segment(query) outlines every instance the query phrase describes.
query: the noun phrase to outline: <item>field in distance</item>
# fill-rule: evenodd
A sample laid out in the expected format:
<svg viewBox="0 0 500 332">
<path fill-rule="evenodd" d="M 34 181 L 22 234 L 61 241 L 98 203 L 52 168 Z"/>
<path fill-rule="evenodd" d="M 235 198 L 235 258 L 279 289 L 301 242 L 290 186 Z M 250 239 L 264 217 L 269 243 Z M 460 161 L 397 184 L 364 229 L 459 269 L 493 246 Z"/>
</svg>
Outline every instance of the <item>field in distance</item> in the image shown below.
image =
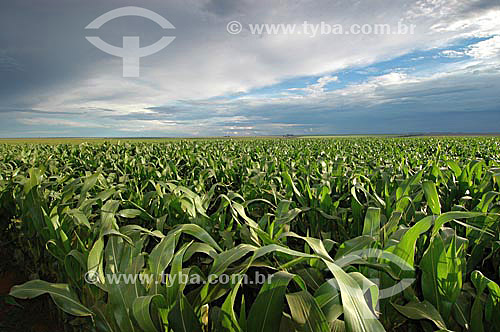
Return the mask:
<svg viewBox="0 0 500 332">
<path fill-rule="evenodd" d="M 280 139 L 285 138 L 289 139 L 300 138 L 307 138 L 311 139 L 320 138 L 353 138 L 370 137 L 381 138 L 385 137 L 389 138 L 404 137 L 473 137 L 500 136 L 500 133 L 475 134 L 459 133 L 430 133 L 426 134 L 390 134 L 368 135 L 289 135 L 259 136 L 231 136 L 185 137 L 56 137 L 52 138 L 48 137 L 32 138 L 0 138 L 0 144 L 70 144 L 93 143 L 102 143 L 107 142 L 111 143 L 126 142 L 134 143 L 135 142 L 153 143 L 170 142 L 182 140 L 209 140 L 226 139 L 241 140 L 264 139 Z"/>
</svg>

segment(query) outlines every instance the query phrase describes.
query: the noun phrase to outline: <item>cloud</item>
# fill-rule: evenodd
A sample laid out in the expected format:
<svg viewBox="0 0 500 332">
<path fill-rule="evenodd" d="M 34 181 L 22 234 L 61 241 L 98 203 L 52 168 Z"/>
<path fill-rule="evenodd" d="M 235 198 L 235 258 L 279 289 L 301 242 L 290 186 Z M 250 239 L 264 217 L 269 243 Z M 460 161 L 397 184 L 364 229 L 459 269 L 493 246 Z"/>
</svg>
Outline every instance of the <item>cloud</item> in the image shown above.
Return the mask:
<svg viewBox="0 0 500 332">
<path fill-rule="evenodd" d="M 35 117 L 33 118 L 19 118 L 17 122 L 30 126 L 38 126 L 42 125 L 66 127 L 89 128 L 107 128 L 108 126 L 101 124 L 86 122 L 79 122 L 70 120 L 60 119 L 55 119 Z"/>
<path fill-rule="evenodd" d="M 326 75 L 319 78 L 316 83 L 308 85 L 307 87 L 303 88 L 289 88 L 288 91 L 302 91 L 310 95 L 317 96 L 322 94 L 325 90 L 326 85 L 332 82 L 337 82 L 339 77 L 335 76 Z"/>
<path fill-rule="evenodd" d="M 500 9 L 497 1 L 462 1 L 454 0 L 404 1 L 383 4 L 372 1 L 318 1 L 314 3 L 290 1 L 266 1 L 265 5 L 255 5 L 254 1 L 196 0 L 146 1 L 139 5 L 157 12 L 173 23 L 176 40 L 160 53 L 141 59 L 141 78 L 125 79 L 121 77 L 122 63 L 120 59 L 101 52 L 85 40 L 85 26 L 106 11 L 136 2 L 125 0 L 67 2 L 48 0 L 38 3 L 26 0 L 8 3 L 0 15 L 0 43 L 10 46 L 4 53 L 25 67 L 25 72 L 10 71 L 0 76 L 0 108 L 24 111 L 3 113 L 28 129 L 36 125 L 54 128 L 71 127 L 90 134 L 116 132 L 167 134 L 219 134 L 227 132 L 277 133 L 284 130 L 303 132 L 313 130 L 336 130 L 335 121 L 354 121 L 353 117 L 386 105 L 397 105 L 404 115 L 430 106 L 435 113 L 455 106 L 458 110 L 475 107 L 464 99 L 496 101 L 496 94 L 490 86 L 497 87 Z M 246 28 L 239 36 L 226 33 L 226 23 L 238 19 L 245 26 L 251 23 L 300 23 L 361 24 L 414 24 L 418 27 L 413 35 L 318 35 L 314 38 L 302 35 L 251 35 Z M 439 55 L 453 59 L 462 53 L 447 48 L 466 37 L 490 38 L 463 49 L 463 62 L 430 68 L 412 74 L 392 67 L 375 70 L 376 65 L 417 51 L 445 48 Z M 104 40 L 115 45 L 121 45 L 123 35 L 140 35 L 142 46 L 155 42 L 163 33 L 155 24 L 136 18 L 122 18 L 106 23 L 98 33 Z M 340 75 L 348 69 L 357 70 L 362 77 L 352 81 Z M 289 86 L 283 82 L 302 77 L 311 77 L 308 84 Z M 46 110 L 50 113 L 36 117 L 26 117 L 26 110 Z M 15 33 L 9 27 L 20 21 L 25 22 Z M 47 15 L 43 22 L 37 20 L 42 10 Z M 446 106 L 443 96 L 455 98 Z M 493 105 L 475 105 L 481 111 Z M 254 93 L 260 89 L 271 91 L 263 94 Z M 9 130 L 10 122 L 5 122 L 3 130 Z"/>
<path fill-rule="evenodd" d="M 444 50 L 439 53 L 440 57 L 441 56 L 449 58 L 460 58 L 465 56 L 465 52 L 453 50 Z"/>
<path fill-rule="evenodd" d="M 393 72 L 379 76 L 373 77 L 370 81 L 370 83 L 374 83 L 373 84 L 385 86 L 386 85 L 399 84 L 403 83 L 408 80 L 408 75 L 404 73 L 396 72 Z"/>
<path fill-rule="evenodd" d="M 491 58 L 500 57 L 500 36 L 495 36 L 493 37 L 470 46 L 466 53 L 468 55 L 476 59 L 487 59 Z"/>
<path fill-rule="evenodd" d="M 417 19 L 430 25 L 430 31 L 434 33 L 454 33 L 449 36 L 453 39 L 469 37 L 482 37 L 494 35 L 500 33 L 500 27 L 498 23 L 500 16 L 500 4 L 494 0 L 476 0 L 472 1 L 450 0 L 419 0 L 415 4 L 408 12 L 409 19 Z"/>
<path fill-rule="evenodd" d="M 8 55 L 6 51 L 1 51 L 0 49 L 0 72 L 13 71 L 24 71 L 24 67 L 14 58 Z"/>
</svg>

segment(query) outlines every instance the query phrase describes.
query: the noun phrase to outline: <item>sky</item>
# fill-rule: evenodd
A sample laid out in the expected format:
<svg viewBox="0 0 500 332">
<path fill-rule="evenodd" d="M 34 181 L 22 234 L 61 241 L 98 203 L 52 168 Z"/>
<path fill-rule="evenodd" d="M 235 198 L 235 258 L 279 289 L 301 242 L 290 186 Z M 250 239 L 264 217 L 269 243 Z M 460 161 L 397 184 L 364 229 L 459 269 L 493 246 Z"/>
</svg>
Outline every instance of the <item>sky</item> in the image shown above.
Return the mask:
<svg viewBox="0 0 500 332">
<path fill-rule="evenodd" d="M 500 132 L 500 1 L 496 0 L 332 0 L 275 0 L 148 0 L 140 1 L 106 0 L 0 0 L 0 137 L 167 137 L 284 135 L 367 134 L 401 134 L 439 132 L 485 133 Z M 142 47 L 146 47 L 166 36 L 176 38 L 162 50 L 139 59 L 140 76 L 123 77 L 123 58 L 102 51 L 86 39 L 90 36 L 97 36 L 106 43 L 122 48 L 124 36 L 138 36 Z M 137 16 L 117 17 L 105 23 L 98 29 L 85 29 L 91 22 L 109 11 L 130 6 L 144 8 L 165 18 L 172 26 L 166 29 L 148 18 Z M 390 26 L 391 33 L 374 33 L 375 25 Z M 366 27 L 366 31 L 352 30 L 353 26 Z"/>
</svg>

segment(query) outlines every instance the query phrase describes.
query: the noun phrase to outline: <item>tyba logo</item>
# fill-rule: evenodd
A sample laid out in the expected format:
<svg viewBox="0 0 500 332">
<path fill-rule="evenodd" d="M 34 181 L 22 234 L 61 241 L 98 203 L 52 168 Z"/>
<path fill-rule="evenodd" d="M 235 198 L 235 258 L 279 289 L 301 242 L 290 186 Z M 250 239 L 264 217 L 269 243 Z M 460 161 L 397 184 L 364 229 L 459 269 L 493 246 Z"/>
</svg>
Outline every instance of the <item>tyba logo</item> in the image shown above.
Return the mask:
<svg viewBox="0 0 500 332">
<path fill-rule="evenodd" d="M 99 49 L 114 56 L 123 58 L 123 77 L 139 77 L 140 73 L 140 58 L 154 54 L 160 51 L 170 44 L 176 37 L 165 36 L 153 44 L 146 47 L 140 47 L 140 38 L 137 36 L 123 36 L 123 43 L 122 48 L 111 45 L 105 42 L 99 37 L 92 36 L 85 38 L 91 43 Z M 102 15 L 87 25 L 85 29 L 99 29 L 107 22 L 116 18 L 127 16 L 137 16 L 146 18 L 156 23 L 164 29 L 175 29 L 175 27 L 166 19 L 160 15 L 150 10 L 143 8 L 131 6 L 112 10 Z"/>
</svg>

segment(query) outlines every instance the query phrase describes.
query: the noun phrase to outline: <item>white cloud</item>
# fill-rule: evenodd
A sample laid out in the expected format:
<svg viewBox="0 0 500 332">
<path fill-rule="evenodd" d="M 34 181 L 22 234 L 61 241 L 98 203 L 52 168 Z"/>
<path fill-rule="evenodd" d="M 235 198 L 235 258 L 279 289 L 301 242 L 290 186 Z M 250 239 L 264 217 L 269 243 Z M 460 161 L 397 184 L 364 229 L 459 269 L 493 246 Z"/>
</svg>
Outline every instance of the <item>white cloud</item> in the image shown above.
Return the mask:
<svg viewBox="0 0 500 332">
<path fill-rule="evenodd" d="M 338 80 L 338 76 L 333 76 L 327 75 L 319 78 L 316 83 L 308 85 L 307 87 L 303 88 L 291 88 L 287 90 L 290 91 L 302 91 L 310 95 L 314 96 L 318 96 L 324 93 L 326 85 L 332 82 L 337 82 Z"/>
<path fill-rule="evenodd" d="M 460 58 L 465 56 L 465 54 L 463 51 L 449 50 L 444 50 L 440 52 L 440 55 L 444 57 L 451 58 Z"/>
<path fill-rule="evenodd" d="M 456 33 L 455 38 L 474 37 L 485 37 L 497 34 L 500 34 L 500 9 L 493 9 L 486 11 L 472 12 L 465 14 L 463 18 L 458 18 L 453 15 L 443 15 L 443 19 L 442 22 L 438 22 L 431 26 L 431 30 L 440 33 L 444 33 L 451 32 Z M 467 5 L 467 2 L 461 2 L 461 5 Z M 463 12 L 467 13 L 467 9 L 462 8 Z M 459 8 L 462 6 L 454 7 L 455 8 Z M 452 6 L 448 9 L 451 10 Z"/>
<path fill-rule="evenodd" d="M 470 46 L 466 53 L 468 55 L 474 58 L 479 59 L 487 59 L 496 57 L 500 57 L 500 36 L 495 36 L 491 38 L 483 41 L 482 41 Z"/>
<path fill-rule="evenodd" d="M 380 85 L 386 85 L 399 84 L 404 82 L 408 80 L 408 75 L 405 73 L 396 72 L 392 72 L 387 74 L 379 76 L 373 77 L 370 82 Z"/>
</svg>

